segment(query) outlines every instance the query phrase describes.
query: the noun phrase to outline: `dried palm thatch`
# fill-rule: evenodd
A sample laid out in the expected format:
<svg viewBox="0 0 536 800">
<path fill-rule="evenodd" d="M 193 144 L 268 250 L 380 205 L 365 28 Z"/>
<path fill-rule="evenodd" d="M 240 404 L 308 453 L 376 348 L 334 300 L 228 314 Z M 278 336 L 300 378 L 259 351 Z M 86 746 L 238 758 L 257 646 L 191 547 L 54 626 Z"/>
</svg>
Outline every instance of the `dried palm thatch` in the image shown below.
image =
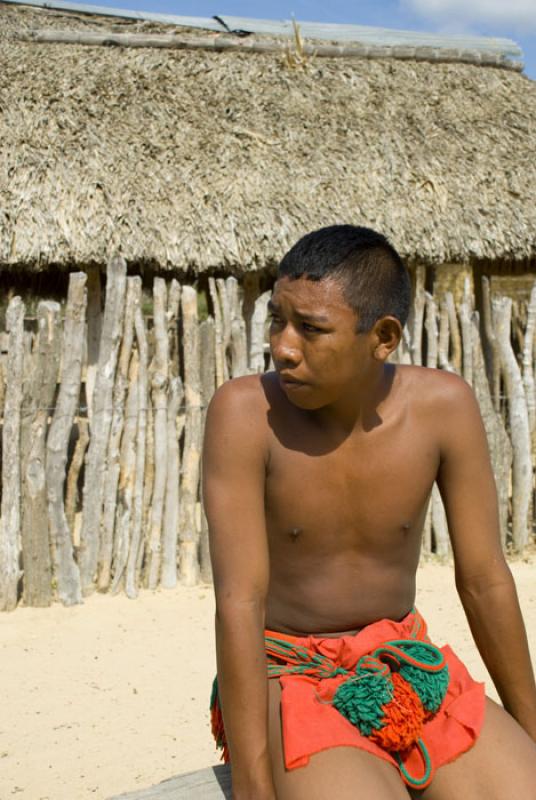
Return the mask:
<svg viewBox="0 0 536 800">
<path fill-rule="evenodd" d="M 536 257 L 536 164 L 532 153 L 536 123 L 536 83 L 512 71 L 461 64 L 431 64 L 397 60 L 315 59 L 305 71 L 288 68 L 282 58 L 269 54 L 91 47 L 20 42 L 14 36 L 32 29 L 170 32 L 165 26 L 79 17 L 0 4 L 0 265 L 35 270 L 105 262 L 110 252 L 119 250 L 134 267 L 195 273 L 219 268 L 237 273 L 273 265 L 290 243 L 307 230 L 344 220 L 384 230 L 406 257 L 426 263 L 465 262 L 478 259 L 531 260 Z"/>
</svg>

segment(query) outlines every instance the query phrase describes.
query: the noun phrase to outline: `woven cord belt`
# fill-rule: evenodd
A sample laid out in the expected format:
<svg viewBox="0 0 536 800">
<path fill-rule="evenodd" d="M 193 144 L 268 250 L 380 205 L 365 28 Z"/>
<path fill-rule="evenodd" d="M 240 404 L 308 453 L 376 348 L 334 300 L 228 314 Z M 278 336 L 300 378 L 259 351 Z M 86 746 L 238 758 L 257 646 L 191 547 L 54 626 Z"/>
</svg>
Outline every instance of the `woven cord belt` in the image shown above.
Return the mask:
<svg viewBox="0 0 536 800">
<path fill-rule="evenodd" d="M 364 735 L 391 754 L 395 759 L 404 782 L 412 789 L 425 789 L 433 779 L 434 770 L 428 751 L 422 738 L 423 724 L 437 713 L 445 696 L 449 681 L 448 666 L 441 651 L 433 644 L 415 639 L 391 640 L 360 658 L 354 670 L 348 670 L 334 664 L 330 659 L 303 646 L 277 637 L 265 637 L 269 678 L 284 675 L 301 675 L 313 677 L 319 680 L 341 676 L 345 677 L 334 693 L 331 704 L 338 711 Z M 421 777 L 411 776 L 404 765 L 402 756 L 416 746 L 425 769 Z"/>
</svg>

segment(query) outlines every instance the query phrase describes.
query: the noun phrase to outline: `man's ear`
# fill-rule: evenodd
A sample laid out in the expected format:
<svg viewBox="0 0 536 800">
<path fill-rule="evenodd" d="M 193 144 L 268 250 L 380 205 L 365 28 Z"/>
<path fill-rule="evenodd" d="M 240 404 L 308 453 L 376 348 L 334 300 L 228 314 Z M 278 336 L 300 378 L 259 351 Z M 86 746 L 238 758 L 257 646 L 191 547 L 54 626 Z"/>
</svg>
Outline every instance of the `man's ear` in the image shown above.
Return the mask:
<svg viewBox="0 0 536 800">
<path fill-rule="evenodd" d="M 402 337 L 402 327 L 398 319 L 392 316 L 386 316 L 379 319 L 375 324 L 372 331 L 372 354 L 375 359 L 381 361 L 385 361 L 397 347 Z"/>
</svg>

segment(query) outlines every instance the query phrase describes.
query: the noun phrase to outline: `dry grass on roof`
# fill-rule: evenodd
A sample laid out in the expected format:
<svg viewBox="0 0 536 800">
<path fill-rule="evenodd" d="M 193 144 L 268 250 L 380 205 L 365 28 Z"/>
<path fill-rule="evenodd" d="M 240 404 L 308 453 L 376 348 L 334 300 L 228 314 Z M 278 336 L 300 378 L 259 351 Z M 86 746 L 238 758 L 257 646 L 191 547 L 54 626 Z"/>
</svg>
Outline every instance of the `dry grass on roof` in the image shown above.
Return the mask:
<svg viewBox="0 0 536 800">
<path fill-rule="evenodd" d="M 536 84 L 514 72 L 468 65 L 428 64 L 387 60 L 318 60 L 303 71 L 289 69 L 278 56 L 29 44 L 9 38 L 24 23 L 29 28 L 65 25 L 66 15 L 0 5 L 0 29 L 3 33 L 0 65 L 0 263 L 32 269 L 105 261 L 111 249 L 120 249 L 132 264 L 177 270 L 227 269 L 235 272 L 272 265 L 298 236 L 316 227 L 342 221 L 373 226 L 387 233 L 406 257 L 431 263 L 483 259 L 534 259 L 536 255 Z M 102 24 L 95 18 L 68 18 L 68 26 Z M 124 23 L 131 30 L 140 30 L 139 23 Z M 117 28 L 117 20 L 106 20 L 106 26 Z"/>
</svg>

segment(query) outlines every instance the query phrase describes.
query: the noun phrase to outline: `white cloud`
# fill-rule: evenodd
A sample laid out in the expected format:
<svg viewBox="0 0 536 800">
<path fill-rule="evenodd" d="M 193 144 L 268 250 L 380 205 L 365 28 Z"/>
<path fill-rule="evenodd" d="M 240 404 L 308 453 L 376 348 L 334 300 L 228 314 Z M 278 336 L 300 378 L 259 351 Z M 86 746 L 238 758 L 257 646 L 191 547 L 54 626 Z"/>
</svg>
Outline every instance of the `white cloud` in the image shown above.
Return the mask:
<svg viewBox="0 0 536 800">
<path fill-rule="evenodd" d="M 434 22 L 447 25 L 452 28 L 458 27 L 462 28 L 468 25 L 483 25 L 489 28 L 522 30 L 526 32 L 536 32 L 536 0 L 401 0 L 401 5 L 421 17 Z"/>
</svg>

